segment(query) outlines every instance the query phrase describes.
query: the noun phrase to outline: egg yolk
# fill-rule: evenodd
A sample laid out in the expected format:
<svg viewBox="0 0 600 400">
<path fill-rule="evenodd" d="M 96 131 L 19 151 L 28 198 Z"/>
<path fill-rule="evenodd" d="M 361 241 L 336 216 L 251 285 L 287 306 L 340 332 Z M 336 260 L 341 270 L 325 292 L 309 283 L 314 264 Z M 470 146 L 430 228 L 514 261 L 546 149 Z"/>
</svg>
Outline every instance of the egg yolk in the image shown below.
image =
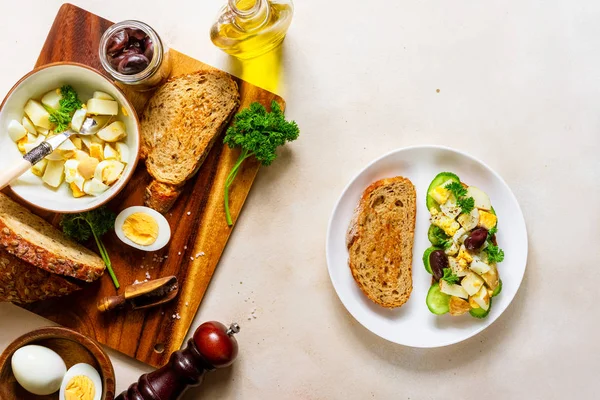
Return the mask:
<svg viewBox="0 0 600 400">
<path fill-rule="evenodd" d="M 65 391 L 65 400 L 93 400 L 95 393 L 95 388 L 93 383 L 91 379 L 86 376 L 80 375 L 72 378 L 67 384 Z"/>
<path fill-rule="evenodd" d="M 159 227 L 155 219 L 146 213 L 139 212 L 131 215 L 125 219 L 122 229 L 125 236 L 135 243 L 143 246 L 147 246 L 153 244 L 157 240 Z"/>
</svg>

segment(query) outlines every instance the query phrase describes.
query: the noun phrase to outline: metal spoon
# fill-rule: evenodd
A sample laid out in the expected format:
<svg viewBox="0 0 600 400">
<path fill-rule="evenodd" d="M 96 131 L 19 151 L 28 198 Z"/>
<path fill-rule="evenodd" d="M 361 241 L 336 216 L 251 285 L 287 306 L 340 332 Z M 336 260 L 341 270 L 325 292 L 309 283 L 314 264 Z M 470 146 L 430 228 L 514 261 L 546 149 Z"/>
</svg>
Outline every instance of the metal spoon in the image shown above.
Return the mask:
<svg viewBox="0 0 600 400">
<path fill-rule="evenodd" d="M 0 173 L 0 190 L 8 185 L 18 178 L 30 168 L 36 164 L 55 150 L 64 142 L 73 135 L 79 134 L 85 136 L 96 134 L 102 128 L 111 120 L 103 116 L 94 116 L 85 118 L 79 133 L 69 129 L 43 142 L 24 155 L 22 160 L 19 161 L 9 169 Z"/>
</svg>

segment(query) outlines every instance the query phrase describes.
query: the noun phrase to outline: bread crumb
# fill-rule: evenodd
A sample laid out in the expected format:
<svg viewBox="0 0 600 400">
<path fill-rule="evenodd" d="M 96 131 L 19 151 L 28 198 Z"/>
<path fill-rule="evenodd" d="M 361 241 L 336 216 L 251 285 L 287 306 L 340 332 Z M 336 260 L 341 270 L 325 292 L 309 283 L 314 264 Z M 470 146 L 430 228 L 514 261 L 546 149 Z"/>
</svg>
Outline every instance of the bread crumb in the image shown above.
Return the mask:
<svg viewBox="0 0 600 400">
<path fill-rule="evenodd" d="M 190 260 L 193 261 L 194 259 L 194 257 L 190 257 Z"/>
<path fill-rule="evenodd" d="M 192 214 L 191 213 L 189 210 L 187 213 L 188 216 Z"/>
</svg>

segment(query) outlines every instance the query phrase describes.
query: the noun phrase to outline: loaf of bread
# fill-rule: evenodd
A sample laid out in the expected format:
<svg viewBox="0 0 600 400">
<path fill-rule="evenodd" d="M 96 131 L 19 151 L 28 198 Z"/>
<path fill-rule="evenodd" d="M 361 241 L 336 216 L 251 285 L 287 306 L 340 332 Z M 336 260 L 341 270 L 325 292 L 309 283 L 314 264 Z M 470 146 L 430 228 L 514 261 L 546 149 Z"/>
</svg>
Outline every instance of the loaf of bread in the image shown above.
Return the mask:
<svg viewBox="0 0 600 400">
<path fill-rule="evenodd" d="M 13 302 L 17 304 L 25 304 L 53 297 L 65 296 L 83 287 L 75 283 L 75 280 L 69 280 L 59 275 L 53 274 L 43 269 L 34 266 L 5 251 L 0 248 L 0 302 Z"/>
<path fill-rule="evenodd" d="M 229 75 L 221 71 L 213 70 L 198 72 L 173 78 L 158 89 L 149 101 L 141 118 L 141 157 L 145 158 L 147 170 L 154 180 L 146 190 L 146 204 L 163 214 L 169 210 L 180 193 L 185 182 L 196 174 L 218 137 L 227 125 L 239 105 L 239 95 L 237 85 Z"/>
<path fill-rule="evenodd" d="M 7 252 L 30 264 L 54 274 L 72 277 L 87 282 L 91 282 L 99 278 L 104 273 L 105 265 L 100 257 L 86 248 L 66 238 L 63 233 L 41 218 L 33 214 L 28 210 L 10 199 L 4 195 L 0 194 L 0 245 Z"/>
<path fill-rule="evenodd" d="M 99 256 L 86 248 L 68 239 L 58 230 L 46 221 L 32 213 L 6 196 L 0 193 L 0 301 L 11 301 L 17 303 L 28 303 L 53 297 L 66 295 L 83 287 L 85 282 L 91 282 L 103 275 L 106 266 Z"/>
<path fill-rule="evenodd" d="M 355 212 L 347 233 L 346 242 L 349 253 L 349 265 L 354 279 L 365 295 L 375 303 L 387 308 L 401 307 L 408 300 L 412 291 L 412 253 L 416 216 L 416 194 L 413 184 L 403 176 L 379 180 L 373 183 L 364 191 Z"/>
</svg>

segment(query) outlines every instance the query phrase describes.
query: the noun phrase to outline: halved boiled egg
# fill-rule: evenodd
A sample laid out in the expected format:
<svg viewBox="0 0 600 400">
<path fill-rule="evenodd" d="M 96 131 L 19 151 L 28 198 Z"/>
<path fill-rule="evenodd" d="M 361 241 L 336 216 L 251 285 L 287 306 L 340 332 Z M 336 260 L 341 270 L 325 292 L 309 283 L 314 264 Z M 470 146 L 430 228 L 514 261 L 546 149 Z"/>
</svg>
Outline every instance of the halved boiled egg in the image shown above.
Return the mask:
<svg viewBox="0 0 600 400">
<path fill-rule="evenodd" d="M 168 222 L 164 216 L 156 211 L 150 208 L 142 206 L 133 206 L 122 211 L 117 217 L 115 221 L 115 231 L 120 240 L 129 245 L 135 248 L 146 251 L 156 251 L 166 246 L 171 237 L 171 230 Z"/>
<path fill-rule="evenodd" d="M 100 376 L 96 369 L 88 364 L 80 363 L 72 366 L 67 372 L 64 377 L 60 388 L 59 399 L 62 400 L 100 400 L 102 397 L 103 388 Z"/>
</svg>

